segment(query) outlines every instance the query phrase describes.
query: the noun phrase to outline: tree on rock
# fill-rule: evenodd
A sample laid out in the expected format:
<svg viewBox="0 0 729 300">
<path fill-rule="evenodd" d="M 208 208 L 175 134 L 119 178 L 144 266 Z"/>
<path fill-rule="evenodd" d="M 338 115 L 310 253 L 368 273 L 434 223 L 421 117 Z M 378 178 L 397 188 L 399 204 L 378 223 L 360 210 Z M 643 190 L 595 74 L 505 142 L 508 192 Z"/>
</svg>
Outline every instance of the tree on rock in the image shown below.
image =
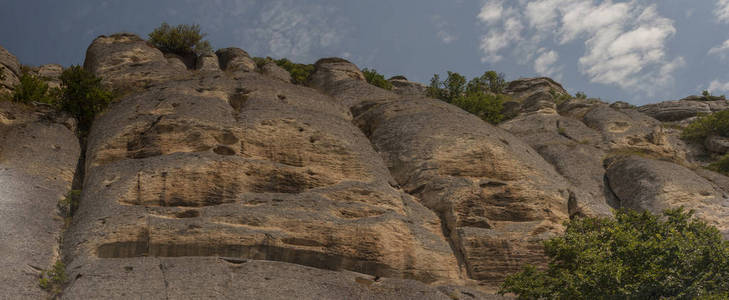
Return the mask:
<svg viewBox="0 0 729 300">
<path fill-rule="evenodd" d="M 173 27 L 164 22 L 149 35 L 149 42 L 162 51 L 168 53 L 172 53 L 180 55 L 186 55 L 192 53 L 199 55 L 210 53 L 213 50 L 208 40 L 203 40 L 206 34 L 200 32 L 200 26 L 195 24 L 193 25 L 181 24 Z"/>
<path fill-rule="evenodd" d="M 503 284 L 500 293 L 513 293 L 524 299 L 659 299 L 727 299 L 729 295 L 729 242 L 723 240 L 718 230 L 693 217 L 691 213 L 680 208 L 664 211 L 664 218 L 647 212 L 619 210 L 614 218 L 583 218 L 570 221 L 564 235 L 544 242 L 546 255 L 552 259 L 545 271 L 528 266 L 522 271 L 507 278 Z"/>
</svg>

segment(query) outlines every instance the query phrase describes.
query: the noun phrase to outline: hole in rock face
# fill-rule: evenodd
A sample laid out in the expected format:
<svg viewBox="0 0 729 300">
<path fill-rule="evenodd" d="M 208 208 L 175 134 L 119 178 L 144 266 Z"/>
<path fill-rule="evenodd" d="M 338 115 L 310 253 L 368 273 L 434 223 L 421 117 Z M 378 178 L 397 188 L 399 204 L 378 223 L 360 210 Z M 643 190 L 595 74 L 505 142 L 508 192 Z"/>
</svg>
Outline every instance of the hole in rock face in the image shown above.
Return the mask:
<svg viewBox="0 0 729 300">
<path fill-rule="evenodd" d="M 237 93 L 230 96 L 229 98 L 229 102 L 230 106 L 234 109 L 235 112 L 240 113 L 241 111 L 248 99 L 248 93 L 250 93 L 250 91 L 245 90 L 241 90 L 241 91 Z"/>
<path fill-rule="evenodd" d="M 191 218 L 198 217 L 200 216 L 200 212 L 196 210 L 187 210 L 176 213 L 175 216 L 178 218 Z"/>
<path fill-rule="evenodd" d="M 218 146 L 213 149 L 214 154 L 215 153 L 220 155 L 224 155 L 228 156 L 237 154 L 236 153 L 235 150 L 231 149 L 230 147 L 224 146 Z"/>
</svg>

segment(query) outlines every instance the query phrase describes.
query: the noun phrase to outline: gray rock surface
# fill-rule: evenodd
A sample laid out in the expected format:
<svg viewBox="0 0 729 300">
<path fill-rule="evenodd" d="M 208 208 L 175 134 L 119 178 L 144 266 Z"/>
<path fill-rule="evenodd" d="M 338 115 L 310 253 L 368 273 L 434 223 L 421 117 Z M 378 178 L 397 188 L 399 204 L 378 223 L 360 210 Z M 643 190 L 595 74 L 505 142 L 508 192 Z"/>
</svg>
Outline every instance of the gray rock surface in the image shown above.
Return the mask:
<svg viewBox="0 0 729 300">
<path fill-rule="evenodd" d="M 729 152 L 729 138 L 721 136 L 713 135 L 708 137 L 707 137 L 704 144 L 707 150 L 715 153 L 722 154 Z"/>
<path fill-rule="evenodd" d="M 628 156 L 612 162 L 607 169 L 607 175 L 610 187 L 620 201 L 620 206 L 638 210 L 646 210 L 656 213 L 661 213 L 666 209 L 683 206 L 687 210 L 692 209 L 696 211 L 696 215 L 719 229 L 725 237 L 729 237 L 729 196 L 714 184 L 685 167 L 670 162 L 654 160 L 637 156 Z"/>
<path fill-rule="evenodd" d="M 217 56 L 215 55 L 217 54 L 206 54 L 201 56 L 197 58 L 196 63 L 196 70 L 203 71 L 220 71 L 219 61 Z"/>
<path fill-rule="evenodd" d="M 326 58 L 318 61 L 314 64 L 317 70 L 312 76 L 309 85 L 323 92 L 333 96 L 338 100 L 346 107 L 351 107 L 363 101 L 371 101 L 393 99 L 397 99 L 401 96 L 393 92 L 376 87 L 367 83 L 361 71 L 353 64 L 341 58 Z"/>
<path fill-rule="evenodd" d="M 235 72 L 237 71 L 250 72 L 255 71 L 256 67 L 256 63 L 251 59 L 248 53 L 243 50 L 238 48 L 231 47 L 217 50 L 216 53 L 219 59 L 219 64 L 221 68 L 225 71 Z"/>
<path fill-rule="evenodd" d="M 535 78 L 522 78 L 509 82 L 509 83 L 504 92 L 516 99 L 526 99 L 535 94 L 540 92 L 549 94 L 560 95 L 569 95 L 567 91 L 562 86 L 562 85 L 547 77 L 539 77 Z"/>
<path fill-rule="evenodd" d="M 261 67 L 261 73 L 269 77 L 273 78 L 289 83 L 291 82 L 291 77 L 290 73 L 273 62 L 268 62 Z"/>
<path fill-rule="evenodd" d="M 661 121 L 678 121 L 697 116 L 700 114 L 706 114 L 726 109 L 729 109 L 729 101 L 725 100 L 709 101 L 679 100 L 674 101 L 666 101 L 654 104 L 645 105 L 638 107 L 638 111 L 650 116 Z"/>
<path fill-rule="evenodd" d="M 64 221 L 57 206 L 71 188 L 80 151 L 77 138 L 68 127 L 73 128 L 72 121 L 68 122 L 68 117 L 58 114 L 44 107 L 32 107 L 0 100 L 0 264 L 4 267 L 0 274 L 0 295 L 9 299 L 44 299 L 48 296 L 38 285 L 38 279 L 41 271 L 50 268 L 58 257 L 58 243 L 60 239 Z"/>
<path fill-rule="evenodd" d="M 409 81 L 403 77 L 395 77 L 388 80 L 392 85 L 393 87 L 392 91 L 402 96 L 406 96 L 425 97 L 427 87 L 421 83 Z"/>
<path fill-rule="evenodd" d="M 20 71 L 20 65 L 16 57 L 0 45 L 0 77 L 3 77 L 0 81 L 0 93 L 7 93 L 11 92 L 14 86 L 19 83 Z"/>
</svg>

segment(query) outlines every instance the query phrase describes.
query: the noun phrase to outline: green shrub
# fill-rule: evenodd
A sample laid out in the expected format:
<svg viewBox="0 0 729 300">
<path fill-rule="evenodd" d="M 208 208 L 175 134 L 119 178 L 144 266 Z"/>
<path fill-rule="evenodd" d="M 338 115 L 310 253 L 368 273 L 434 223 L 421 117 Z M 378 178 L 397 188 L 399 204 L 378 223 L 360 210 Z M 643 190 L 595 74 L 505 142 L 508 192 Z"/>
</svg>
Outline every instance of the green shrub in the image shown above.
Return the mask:
<svg viewBox="0 0 729 300">
<path fill-rule="evenodd" d="M 502 113 L 503 103 L 504 102 L 509 100 L 508 96 L 500 94 L 487 94 L 480 92 L 472 93 L 457 98 L 451 103 L 453 104 L 470 113 L 471 113 L 492 124 L 496 124 L 503 120 L 504 117 Z"/>
<path fill-rule="evenodd" d="M 711 135 L 718 135 L 726 137 L 729 137 L 729 110 L 724 110 L 719 112 L 703 116 L 701 116 L 695 120 L 684 129 L 682 133 L 682 138 L 697 142 L 703 142 L 705 138 Z"/>
<path fill-rule="evenodd" d="M 29 73 L 23 73 L 19 80 L 20 82 L 14 88 L 12 99 L 13 101 L 28 104 L 32 102 L 37 102 L 49 104 L 55 104 L 58 97 L 58 92 L 49 88 L 46 82 L 38 77 Z"/>
<path fill-rule="evenodd" d="M 551 261 L 544 271 L 528 265 L 521 272 L 508 276 L 498 293 L 513 293 L 524 299 L 690 299 L 700 297 L 717 298 L 729 292 L 729 242 L 723 240 L 718 230 L 702 221 L 692 218 L 692 213 L 679 208 L 665 211 L 663 217 L 644 212 L 621 210 L 616 212 L 615 218 L 580 218 L 569 221 L 564 235 L 544 241 L 545 252 Z"/>
<path fill-rule="evenodd" d="M 507 85 L 507 83 L 504 78 L 504 74 L 495 72 L 494 70 L 484 72 L 484 74 L 479 77 L 473 78 L 468 84 L 466 88 L 466 93 L 483 92 L 487 92 L 494 93 L 498 94 L 503 93 Z"/>
<path fill-rule="evenodd" d="M 392 90 L 392 84 L 384 78 L 384 76 L 380 74 L 374 69 L 363 68 L 362 72 L 367 82 L 372 85 L 388 90 Z"/>
<path fill-rule="evenodd" d="M 162 51 L 168 53 L 172 53 L 182 55 L 193 53 L 198 55 L 210 53 L 212 49 L 208 40 L 203 40 L 206 34 L 200 33 L 200 29 L 199 25 L 193 25 L 181 24 L 173 27 L 166 23 L 163 23 L 149 34 L 149 42 Z"/>
<path fill-rule="evenodd" d="M 582 91 L 578 91 L 575 95 L 575 98 L 582 99 L 587 99 L 587 95 L 583 92 Z"/>
<path fill-rule="evenodd" d="M 111 102 L 113 98 L 112 92 L 103 87 L 101 83 L 101 79 L 91 73 L 86 71 L 81 67 L 76 65 L 64 70 L 60 77 L 62 84 L 62 95 L 57 106 L 62 110 L 74 116 L 78 121 L 79 130 L 83 135 L 87 133 L 96 115 L 103 111 Z"/>
<path fill-rule="evenodd" d="M 65 266 L 62 261 L 58 260 L 54 264 L 50 270 L 43 271 L 39 279 L 39 286 L 43 289 L 47 291 L 54 297 L 58 295 L 62 292 L 63 285 L 66 283 L 67 279 L 66 271 L 65 270 Z"/>
<path fill-rule="evenodd" d="M 729 176 L 729 154 L 722 156 L 719 160 L 711 164 L 710 164 L 708 168 L 715 171 L 723 174 Z"/>
<path fill-rule="evenodd" d="M 306 84 L 309 80 L 312 74 L 315 70 L 314 64 L 304 64 L 294 63 L 289 60 L 284 58 L 277 60 L 273 60 L 276 64 L 290 73 L 293 84 Z"/>
</svg>

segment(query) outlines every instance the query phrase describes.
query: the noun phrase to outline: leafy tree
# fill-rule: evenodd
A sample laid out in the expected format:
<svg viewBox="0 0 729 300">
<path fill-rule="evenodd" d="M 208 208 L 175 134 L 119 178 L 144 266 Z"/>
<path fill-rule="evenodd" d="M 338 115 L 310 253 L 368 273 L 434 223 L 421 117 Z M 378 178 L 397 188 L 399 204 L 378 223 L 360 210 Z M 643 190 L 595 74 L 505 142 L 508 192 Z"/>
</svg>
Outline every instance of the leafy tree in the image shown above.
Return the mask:
<svg viewBox="0 0 729 300">
<path fill-rule="evenodd" d="M 702 221 L 692 217 L 693 211 L 687 212 L 681 208 L 664 211 L 664 218 L 647 212 L 642 213 L 626 210 L 618 210 L 614 218 L 580 218 L 569 221 L 564 235 L 550 239 L 544 243 L 545 253 L 551 260 L 545 271 L 529 266 L 507 278 L 501 287 L 500 294 L 513 293 L 524 299 L 680 299 L 706 298 L 721 299 L 729 294 L 729 242 L 723 240 L 718 230 Z"/>
<path fill-rule="evenodd" d="M 309 80 L 311 75 L 315 70 L 314 65 L 310 64 L 304 64 L 294 63 L 289 60 L 284 58 L 277 60 L 273 60 L 276 64 L 289 72 L 291 76 L 293 84 L 306 84 Z"/>
<path fill-rule="evenodd" d="M 380 74 L 374 69 L 363 68 L 362 72 L 367 82 L 373 85 L 387 90 L 391 90 L 392 88 L 392 84 L 384 78 L 384 76 Z"/>
<path fill-rule="evenodd" d="M 729 137 L 729 110 L 725 110 L 711 114 L 702 116 L 701 116 L 695 120 L 684 129 L 682 133 L 682 138 L 698 142 L 703 142 L 705 138 L 711 135 L 718 135 L 726 137 Z"/>
<path fill-rule="evenodd" d="M 182 55 L 193 53 L 200 55 L 210 53 L 212 50 L 209 41 L 202 39 L 207 35 L 200 32 L 200 26 L 195 24 L 193 25 L 182 24 L 172 27 L 164 21 L 160 26 L 155 29 L 149 35 L 149 42 L 159 49 L 164 52 Z"/>
<path fill-rule="evenodd" d="M 501 112 L 503 108 L 503 103 L 507 97 L 507 96 L 499 94 L 488 94 L 481 92 L 475 92 L 462 96 L 458 97 L 451 103 L 477 116 L 490 123 L 495 124 L 499 123 L 504 117 Z"/>
<path fill-rule="evenodd" d="M 498 73 L 492 70 L 484 72 L 484 74 L 479 77 L 473 78 L 468 84 L 466 88 L 467 93 L 480 92 L 489 92 L 498 94 L 503 93 L 507 85 L 503 73 Z"/>
<path fill-rule="evenodd" d="M 29 73 L 23 73 L 20 78 L 19 83 L 14 88 L 12 99 L 13 101 L 28 104 L 32 102 L 37 102 L 49 104 L 54 104 L 57 100 L 58 92 L 50 89 L 45 81 L 38 77 Z"/>
<path fill-rule="evenodd" d="M 447 71 L 448 76 L 443 83 L 446 93 L 446 97 L 445 101 L 450 103 L 454 101 L 458 97 L 462 96 L 465 92 L 466 78 L 458 73 L 449 71 Z"/>
<path fill-rule="evenodd" d="M 85 71 L 82 67 L 75 65 L 63 71 L 60 78 L 62 83 L 62 96 L 59 101 L 58 105 L 60 109 L 69 113 L 78 119 L 79 130 L 83 134 L 87 133 L 96 115 L 103 111 L 111 102 L 113 96 L 112 92 L 104 88 L 101 83 L 101 79 L 89 72 Z"/>
<path fill-rule="evenodd" d="M 440 76 L 438 74 L 434 74 L 430 81 L 429 85 L 426 89 L 426 95 L 431 98 L 440 99 L 445 101 L 445 97 L 443 88 L 441 86 L 442 84 L 440 80 Z"/>
<path fill-rule="evenodd" d="M 584 99 L 588 98 L 587 97 L 587 95 L 583 92 L 581 91 L 579 91 L 575 94 L 575 98 Z"/>
</svg>

